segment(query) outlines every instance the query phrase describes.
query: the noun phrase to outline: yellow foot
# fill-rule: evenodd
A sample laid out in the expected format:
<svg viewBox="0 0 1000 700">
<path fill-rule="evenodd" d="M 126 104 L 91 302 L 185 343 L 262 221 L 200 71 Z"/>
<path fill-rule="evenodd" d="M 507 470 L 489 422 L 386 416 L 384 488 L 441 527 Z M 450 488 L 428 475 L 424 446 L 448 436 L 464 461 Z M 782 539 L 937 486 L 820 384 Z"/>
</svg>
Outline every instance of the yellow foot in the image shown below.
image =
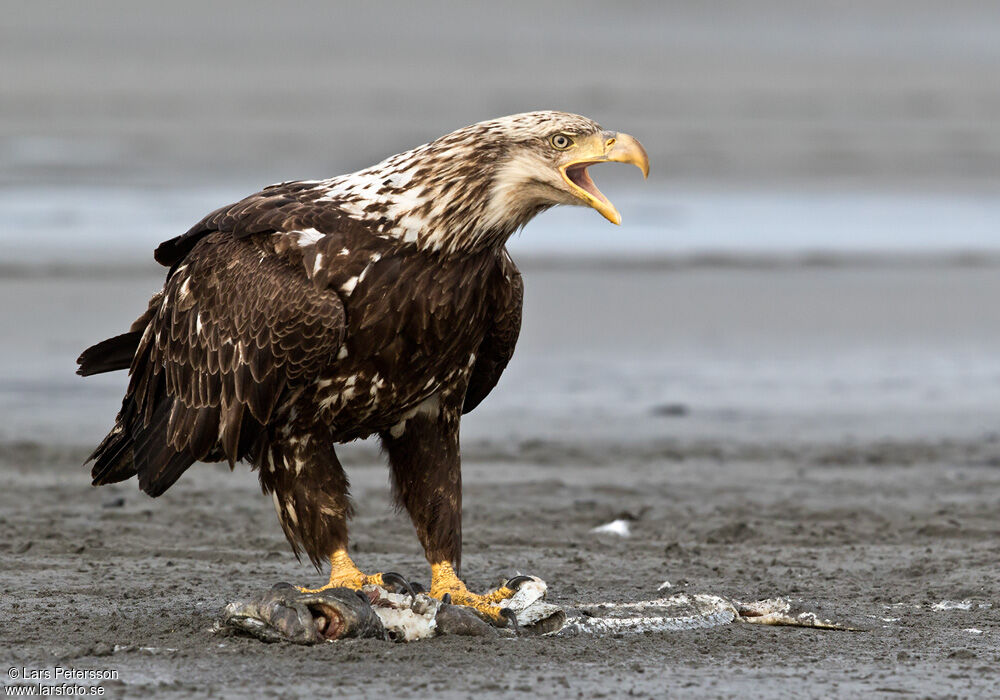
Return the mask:
<svg viewBox="0 0 1000 700">
<path fill-rule="evenodd" d="M 330 555 L 331 571 L 329 581 L 321 587 L 312 589 L 301 587 L 296 587 L 301 593 L 314 593 L 333 588 L 347 588 L 359 590 L 366 585 L 375 585 L 384 587 L 390 585 L 398 586 L 413 596 L 415 596 L 412 586 L 402 575 L 392 572 L 385 572 L 368 575 L 359 570 L 350 558 L 345 550 L 339 550 Z"/>
<path fill-rule="evenodd" d="M 458 578 L 449 562 L 440 562 L 432 565 L 432 578 L 430 596 L 452 604 L 465 606 L 473 609 L 483 618 L 495 625 L 516 627 L 517 623 L 514 611 L 500 606 L 499 603 L 512 597 L 517 591 L 519 584 L 528 577 L 516 577 L 497 589 L 481 595 L 470 592 L 463 581 Z"/>
</svg>

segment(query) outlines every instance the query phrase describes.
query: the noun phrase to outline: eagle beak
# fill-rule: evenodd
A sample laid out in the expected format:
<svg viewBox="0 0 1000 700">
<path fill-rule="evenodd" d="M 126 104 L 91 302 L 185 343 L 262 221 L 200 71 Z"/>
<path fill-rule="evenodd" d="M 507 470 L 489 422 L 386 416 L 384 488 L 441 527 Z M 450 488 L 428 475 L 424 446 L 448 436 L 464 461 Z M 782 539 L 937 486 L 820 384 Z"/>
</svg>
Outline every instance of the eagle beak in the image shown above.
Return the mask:
<svg viewBox="0 0 1000 700">
<path fill-rule="evenodd" d="M 580 141 L 573 149 L 574 159 L 559 168 L 561 175 L 570 188 L 572 193 L 585 204 L 591 206 L 614 224 L 621 224 L 621 217 L 618 211 L 596 186 L 587 171 L 588 166 L 603 162 L 615 162 L 630 163 L 637 166 L 643 173 L 644 177 L 649 177 L 649 162 L 645 149 L 636 139 L 629 135 L 621 133 L 604 132 Z"/>
</svg>

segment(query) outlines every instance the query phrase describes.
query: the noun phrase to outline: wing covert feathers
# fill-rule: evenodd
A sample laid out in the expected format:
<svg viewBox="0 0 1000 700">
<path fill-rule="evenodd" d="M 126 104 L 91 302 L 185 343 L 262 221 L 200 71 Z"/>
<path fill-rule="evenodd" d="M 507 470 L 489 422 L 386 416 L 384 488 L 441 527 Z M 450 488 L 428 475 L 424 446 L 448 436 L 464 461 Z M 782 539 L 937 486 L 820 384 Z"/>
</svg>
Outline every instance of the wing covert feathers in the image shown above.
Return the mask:
<svg viewBox="0 0 1000 700">
<path fill-rule="evenodd" d="M 161 296 L 155 297 L 145 327 L 94 346 L 81 356 L 81 370 L 121 364 L 128 343 L 136 343 L 129 387 L 115 428 L 94 454 L 94 483 L 108 483 L 138 473 L 140 487 L 152 496 L 161 494 L 195 461 L 207 459 L 227 459 L 232 464 L 244 457 L 288 392 L 317 374 L 335 358 L 344 335 L 344 308 L 334 291 L 316 289 L 299 266 L 250 240 L 239 240 L 225 233 L 201 236 L 170 273 Z M 90 357 L 111 358 L 98 362 Z"/>
<path fill-rule="evenodd" d="M 234 240 L 243 240 L 256 234 L 313 229 L 329 233 L 334 232 L 344 224 L 344 216 L 327 202 L 318 202 L 325 192 L 315 187 L 315 183 L 293 181 L 270 186 L 233 204 L 222 207 L 210 213 L 184 234 L 161 243 L 154 252 L 154 260 L 167 267 L 178 265 L 192 250 L 199 241 L 215 232 L 227 233 Z"/>
</svg>

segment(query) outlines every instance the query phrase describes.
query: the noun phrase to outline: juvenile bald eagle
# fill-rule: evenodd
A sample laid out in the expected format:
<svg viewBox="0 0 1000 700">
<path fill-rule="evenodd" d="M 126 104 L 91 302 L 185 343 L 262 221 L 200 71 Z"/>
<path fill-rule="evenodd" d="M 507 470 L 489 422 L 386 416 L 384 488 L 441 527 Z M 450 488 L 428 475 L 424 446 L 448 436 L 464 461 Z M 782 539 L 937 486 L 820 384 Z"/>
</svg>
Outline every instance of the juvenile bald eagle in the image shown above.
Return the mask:
<svg viewBox="0 0 1000 700">
<path fill-rule="evenodd" d="M 388 456 L 395 499 L 410 515 L 432 570 L 430 595 L 470 607 L 497 624 L 505 618 L 497 604 L 514 593 L 515 582 L 482 596 L 471 593 L 457 575 L 461 550 L 460 418 L 487 397 L 511 358 L 521 323 L 522 280 L 504 245 L 509 237 L 538 213 L 556 204 L 587 204 L 616 224 L 621 217 L 588 176 L 589 165 L 607 161 L 633 163 L 648 175 L 648 158 L 638 141 L 577 115 L 549 111 L 521 114 L 475 124 L 351 174 L 325 180 L 282 182 L 211 213 L 186 233 L 159 245 L 154 258 L 169 269 L 164 285 L 129 331 L 85 350 L 78 361 L 81 376 L 128 368 L 130 380 L 115 426 L 91 456 L 94 485 L 115 483 L 137 475 L 140 489 L 158 497 L 195 461 L 247 461 L 258 471 L 263 492 L 271 494 L 281 526 L 297 556 L 303 550 L 315 565 L 327 558 L 333 567 L 327 587 L 404 583 L 396 573 L 363 574 L 347 555 L 347 521 L 352 512 L 347 479 L 333 445 L 377 434 Z"/>
</svg>

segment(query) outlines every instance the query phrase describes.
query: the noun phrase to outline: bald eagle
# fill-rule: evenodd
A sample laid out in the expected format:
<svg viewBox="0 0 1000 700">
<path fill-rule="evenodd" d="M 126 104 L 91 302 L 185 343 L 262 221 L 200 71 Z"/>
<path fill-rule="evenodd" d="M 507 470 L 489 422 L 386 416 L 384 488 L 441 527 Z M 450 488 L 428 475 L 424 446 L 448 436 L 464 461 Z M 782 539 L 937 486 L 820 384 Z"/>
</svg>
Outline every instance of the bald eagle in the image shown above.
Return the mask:
<svg viewBox="0 0 1000 700">
<path fill-rule="evenodd" d="M 91 456 L 93 484 L 109 484 L 137 476 L 141 491 L 159 497 L 196 461 L 247 461 L 258 471 L 263 493 L 271 495 L 281 526 L 297 557 L 304 552 L 318 568 L 325 559 L 332 565 L 328 587 L 407 584 L 397 573 L 363 574 L 348 557 L 349 484 L 333 445 L 377 434 L 388 458 L 395 500 L 409 513 L 432 570 L 430 595 L 471 607 L 495 624 L 505 624 L 505 611 L 498 604 L 515 592 L 515 580 L 485 595 L 472 594 L 459 577 L 461 537 L 460 419 L 489 395 L 512 356 L 521 325 L 522 280 L 504 245 L 510 236 L 543 210 L 558 204 L 587 204 L 616 224 L 621 216 L 590 180 L 588 165 L 608 161 L 633 163 L 648 175 L 648 156 L 635 138 L 606 130 L 583 116 L 545 110 L 476 123 L 354 173 L 330 179 L 279 183 L 211 213 L 184 234 L 158 245 L 154 258 L 169 270 L 164 284 L 129 331 L 86 349 L 77 361 L 82 376 L 128 368 L 130 381 L 114 426 Z"/>
</svg>

